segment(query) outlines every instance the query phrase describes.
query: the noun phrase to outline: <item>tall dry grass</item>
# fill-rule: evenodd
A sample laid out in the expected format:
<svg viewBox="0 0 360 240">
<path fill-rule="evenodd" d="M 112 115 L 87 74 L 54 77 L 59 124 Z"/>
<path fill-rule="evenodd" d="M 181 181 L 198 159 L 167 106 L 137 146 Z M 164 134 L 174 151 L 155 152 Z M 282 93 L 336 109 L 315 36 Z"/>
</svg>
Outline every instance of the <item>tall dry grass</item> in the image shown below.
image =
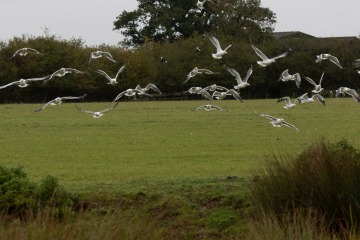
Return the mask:
<svg viewBox="0 0 360 240">
<path fill-rule="evenodd" d="M 334 236 L 356 234 L 360 218 L 360 154 L 348 141 L 342 140 L 336 143 L 331 143 L 325 140 L 320 140 L 310 145 L 300 154 L 293 157 L 286 156 L 276 157 L 270 161 L 264 170 L 258 172 L 258 176 L 250 187 L 251 194 L 255 209 L 260 209 L 262 213 L 268 216 L 267 225 L 278 225 L 278 229 L 283 229 L 282 233 L 286 234 L 288 228 L 297 227 L 301 230 L 310 226 L 315 226 L 314 230 L 311 229 L 307 232 L 313 234 L 325 231 L 329 234 L 325 236 L 334 235 Z M 313 218 L 309 218 L 308 212 L 321 216 L 319 220 L 321 224 L 312 224 Z"/>
</svg>

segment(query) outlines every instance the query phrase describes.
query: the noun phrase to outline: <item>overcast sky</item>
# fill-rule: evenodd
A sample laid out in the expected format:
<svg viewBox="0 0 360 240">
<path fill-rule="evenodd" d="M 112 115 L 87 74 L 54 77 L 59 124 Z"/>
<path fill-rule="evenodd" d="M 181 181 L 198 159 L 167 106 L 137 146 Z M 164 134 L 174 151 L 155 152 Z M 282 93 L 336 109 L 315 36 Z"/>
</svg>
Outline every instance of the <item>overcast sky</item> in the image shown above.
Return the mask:
<svg viewBox="0 0 360 240">
<path fill-rule="evenodd" d="M 43 29 L 48 28 L 51 34 L 55 34 L 65 39 L 70 39 L 71 37 L 80 38 L 88 45 L 98 45 L 103 43 L 112 45 L 116 45 L 121 40 L 121 34 L 117 31 L 113 31 L 113 23 L 118 15 L 124 10 L 129 11 L 134 10 L 137 6 L 137 0 L 0 0 L 0 40 L 6 41 L 11 38 L 25 34 L 36 36 L 43 35 Z M 358 13 L 360 6 L 360 0 L 262 0 L 262 5 L 269 8 L 276 13 L 277 19 L 277 23 L 275 27 L 275 31 L 301 31 L 317 37 L 342 36 L 354 36 L 360 34 L 360 27 Z"/>
</svg>

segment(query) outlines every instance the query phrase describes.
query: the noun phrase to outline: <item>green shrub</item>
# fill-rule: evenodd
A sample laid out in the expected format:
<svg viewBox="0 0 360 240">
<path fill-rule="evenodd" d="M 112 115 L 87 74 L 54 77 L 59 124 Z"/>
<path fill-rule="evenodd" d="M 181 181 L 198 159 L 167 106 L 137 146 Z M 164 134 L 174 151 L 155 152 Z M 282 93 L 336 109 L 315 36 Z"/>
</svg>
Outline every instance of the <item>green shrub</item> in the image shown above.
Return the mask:
<svg viewBox="0 0 360 240">
<path fill-rule="evenodd" d="M 47 176 L 42 180 L 40 184 L 37 188 L 36 194 L 36 198 L 38 201 L 39 205 L 42 209 L 46 207 L 52 208 L 54 215 L 55 213 L 58 217 L 62 217 L 71 207 L 73 203 L 73 196 L 65 191 L 63 187 L 59 185 L 58 181 L 55 177 L 51 176 Z"/>
<path fill-rule="evenodd" d="M 21 167 L 14 168 L 8 169 L 0 166 L 0 208 L 1 212 L 5 212 L 9 214 L 22 214 L 28 209 L 34 206 L 35 200 L 34 195 L 34 191 L 37 186 L 29 181 L 26 174 Z"/>
<path fill-rule="evenodd" d="M 309 146 L 303 153 L 286 161 L 284 156 L 279 159 L 275 158 L 269 162 L 264 171 L 259 173 L 259 176 L 250 187 L 252 199 L 257 207 L 266 213 L 274 214 L 281 217 L 300 210 L 313 211 L 322 216 L 324 216 L 331 230 L 337 231 L 341 229 L 355 229 L 360 219 L 360 208 L 359 204 L 360 196 L 360 153 L 344 139 L 334 144 L 322 140 Z"/>
<path fill-rule="evenodd" d="M 35 213 L 35 212 L 50 208 L 55 216 L 60 217 L 64 215 L 65 211 L 68 211 L 72 206 L 74 197 L 64 190 L 58 183 L 57 179 L 51 176 L 48 176 L 38 185 L 29 181 L 27 176 L 22 167 L 10 168 L 10 169 L 0 166 L 0 211 L 5 214 L 17 216 L 25 216 L 27 212 Z"/>
</svg>

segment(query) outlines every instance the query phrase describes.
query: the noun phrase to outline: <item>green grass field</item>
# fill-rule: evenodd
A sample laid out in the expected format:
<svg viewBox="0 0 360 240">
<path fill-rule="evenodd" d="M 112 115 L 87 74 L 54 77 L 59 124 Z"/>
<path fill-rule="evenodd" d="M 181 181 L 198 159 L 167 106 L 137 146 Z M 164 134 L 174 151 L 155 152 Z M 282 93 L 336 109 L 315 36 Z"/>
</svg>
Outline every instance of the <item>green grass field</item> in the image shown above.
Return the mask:
<svg viewBox="0 0 360 240">
<path fill-rule="evenodd" d="M 94 119 L 91 115 L 78 111 L 73 103 L 64 103 L 58 107 L 49 106 L 43 111 L 36 113 L 31 111 L 42 104 L 8 104 L 0 106 L 1 119 L 0 126 L 0 134 L 1 152 L 0 165 L 10 167 L 23 166 L 30 179 L 39 180 L 48 175 L 56 176 L 65 188 L 75 191 L 139 191 L 150 187 L 184 182 L 209 181 L 234 176 L 247 178 L 266 161 L 267 156 L 299 153 L 306 145 L 324 137 L 334 142 L 346 137 L 357 148 L 360 144 L 360 105 L 351 98 L 333 99 L 328 97 L 326 107 L 316 103 L 301 105 L 289 110 L 283 108 L 284 103 L 277 103 L 275 99 L 265 100 L 244 100 L 244 104 L 234 100 L 216 101 L 212 103 L 227 110 L 223 112 L 189 111 L 208 102 L 204 101 L 142 101 L 120 102 L 116 108 L 98 119 Z M 299 133 L 287 127 L 273 128 L 267 118 L 256 116 L 255 111 L 283 118 L 300 129 Z M 81 108 L 89 110 L 101 110 L 106 103 L 78 103 Z"/>
</svg>

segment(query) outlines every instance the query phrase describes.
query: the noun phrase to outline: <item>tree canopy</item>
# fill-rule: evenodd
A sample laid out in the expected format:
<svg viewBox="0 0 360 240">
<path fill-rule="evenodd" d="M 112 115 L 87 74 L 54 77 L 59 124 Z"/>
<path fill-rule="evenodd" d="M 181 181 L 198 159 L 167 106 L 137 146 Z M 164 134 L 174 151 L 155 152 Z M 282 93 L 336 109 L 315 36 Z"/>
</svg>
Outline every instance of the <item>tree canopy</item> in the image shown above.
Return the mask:
<svg viewBox="0 0 360 240">
<path fill-rule="evenodd" d="M 200 10 L 196 5 L 196 0 L 138 0 L 139 4 L 137 9 L 129 12 L 123 11 L 114 22 L 114 30 L 119 30 L 125 37 L 123 44 L 129 46 L 140 45 L 144 44 L 146 39 L 149 39 L 156 42 L 163 42 L 168 41 L 172 42 L 181 38 L 185 39 L 194 36 L 194 34 L 223 34 L 239 38 L 244 38 L 256 40 L 260 40 L 267 36 L 271 36 L 276 19 L 275 15 L 270 9 L 262 7 L 260 0 L 223 0 L 216 3 L 206 2 L 204 6 L 204 10 Z"/>
</svg>

